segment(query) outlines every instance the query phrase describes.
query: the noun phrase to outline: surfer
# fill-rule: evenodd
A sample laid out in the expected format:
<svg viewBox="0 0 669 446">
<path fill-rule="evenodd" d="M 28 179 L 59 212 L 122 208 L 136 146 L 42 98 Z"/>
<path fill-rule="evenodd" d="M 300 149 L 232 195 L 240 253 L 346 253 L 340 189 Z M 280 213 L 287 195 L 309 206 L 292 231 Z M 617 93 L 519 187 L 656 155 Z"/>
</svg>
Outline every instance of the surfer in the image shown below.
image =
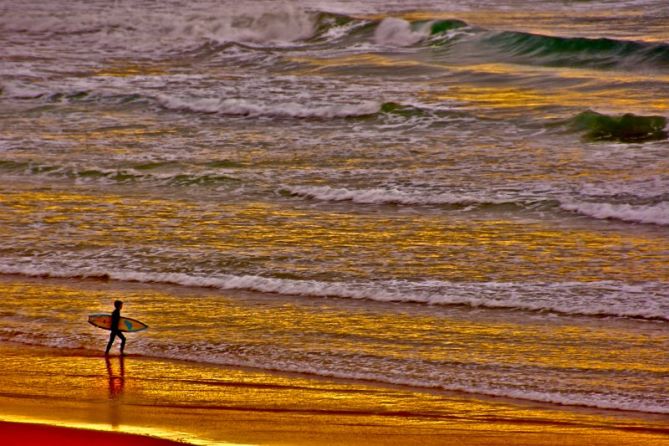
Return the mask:
<svg viewBox="0 0 669 446">
<path fill-rule="evenodd" d="M 120 312 L 123 305 L 123 302 L 117 299 L 114 303 L 115 310 L 112 312 L 111 319 L 111 329 L 109 341 L 106 348 L 105 355 L 108 355 L 116 336 L 118 336 L 121 340 L 120 353 L 123 357 L 126 339 L 122 332 L 118 328 L 119 323 L 121 316 Z"/>
</svg>

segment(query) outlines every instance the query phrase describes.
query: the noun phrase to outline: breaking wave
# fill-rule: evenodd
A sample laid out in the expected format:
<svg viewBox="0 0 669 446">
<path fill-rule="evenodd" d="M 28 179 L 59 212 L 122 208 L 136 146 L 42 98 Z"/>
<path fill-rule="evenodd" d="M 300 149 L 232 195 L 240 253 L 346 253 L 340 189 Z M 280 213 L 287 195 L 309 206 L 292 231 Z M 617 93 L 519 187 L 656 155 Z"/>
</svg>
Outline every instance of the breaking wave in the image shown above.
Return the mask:
<svg viewBox="0 0 669 446">
<path fill-rule="evenodd" d="M 644 205 L 624 204 L 585 202 L 575 202 L 571 203 L 563 203 L 561 206 L 563 209 L 598 219 L 610 219 L 636 223 L 653 224 L 663 226 L 669 226 L 669 202 L 662 202 L 655 204 Z"/>
<path fill-rule="evenodd" d="M 495 31 L 473 26 L 459 19 L 408 20 L 391 16 L 372 19 L 312 10 L 282 2 L 260 5 L 241 4 L 236 7 L 218 4 L 203 8 L 194 8 L 188 16 L 179 16 L 176 11 L 157 7 L 145 8 L 142 14 L 136 14 L 130 6 L 114 4 L 74 10 L 66 12 L 46 8 L 30 15 L 8 9 L 0 20 L 0 29 L 7 33 L 30 36 L 42 36 L 46 39 L 84 39 L 94 51 L 109 53 L 125 52 L 155 54 L 175 53 L 213 46 L 215 54 L 217 46 L 235 43 L 251 45 L 259 49 L 294 48 L 329 45 L 334 48 L 343 45 L 350 47 L 366 44 L 376 45 L 385 49 L 389 47 L 412 47 L 429 49 L 458 43 L 463 33 L 467 36 L 462 56 L 472 52 L 472 46 L 502 60 L 512 59 L 521 63 L 555 66 L 606 68 L 647 66 L 666 67 L 669 63 L 669 44 L 615 39 L 544 35 L 518 31 Z"/>
<path fill-rule="evenodd" d="M 524 198 L 520 196 L 494 196 L 470 193 L 430 193 L 387 188 L 350 189 L 325 186 L 282 186 L 279 191 L 289 195 L 322 201 L 337 202 L 347 201 L 358 204 L 418 206 L 439 205 L 472 208 L 495 206 L 511 206 L 527 209 L 560 209 L 597 219 L 610 219 L 628 222 L 669 226 L 669 202 L 639 204 L 625 203 L 575 201 L 564 198 Z"/>
<path fill-rule="evenodd" d="M 190 287 L 202 287 L 226 290 L 241 290 L 310 297 L 330 297 L 387 302 L 423 304 L 555 313 L 576 316 L 615 317 L 669 321 L 669 297 L 663 284 L 649 283 L 632 285 L 614 282 L 578 283 L 530 283 L 470 282 L 464 283 L 437 281 L 425 281 L 415 282 L 399 280 L 353 283 L 273 278 L 250 275 L 225 275 L 214 277 L 175 273 L 144 272 L 52 269 L 35 266 L 0 265 L 0 273 L 34 277 L 114 280 L 125 282 L 158 283 Z"/>
<path fill-rule="evenodd" d="M 428 194 L 420 192 L 410 192 L 397 189 L 375 188 L 358 190 L 342 188 L 335 188 L 328 186 L 284 186 L 280 190 L 291 195 L 325 201 L 349 201 L 360 204 L 388 204 L 411 205 L 451 205 L 466 206 L 492 204 L 515 204 L 511 198 L 501 198 L 497 199 L 477 196 L 473 194 L 462 194 L 448 193 Z"/>
<path fill-rule="evenodd" d="M 340 18 L 333 20 L 326 14 L 320 19 L 339 27 L 345 23 L 357 39 L 370 39 L 379 45 L 400 47 L 413 46 L 432 48 L 457 43 L 465 34 L 467 45 L 473 44 L 480 50 L 493 50 L 493 55 L 503 59 L 512 58 L 520 62 L 539 65 L 600 68 L 604 69 L 617 67 L 632 68 L 639 65 L 661 67 L 669 66 L 669 44 L 604 38 L 594 38 L 563 36 L 551 36 L 518 31 L 493 31 L 471 25 L 459 19 L 443 19 L 408 21 L 401 18 L 389 17 L 373 21 L 364 21 L 352 18 Z"/>
<path fill-rule="evenodd" d="M 242 42 L 280 45 L 309 38 L 315 34 L 316 15 L 288 3 L 278 2 L 274 5 L 258 5 L 240 4 L 236 7 L 220 4 L 192 10 L 187 16 L 166 8 L 153 7 L 143 9 L 140 15 L 130 7 L 113 2 L 99 6 L 92 5 L 88 8 L 75 8 L 66 12 L 44 8 L 38 15 L 24 15 L 21 10 L 7 10 L 0 22 L 0 29 L 18 34 L 43 35 L 49 38 L 83 38 L 95 45 L 109 50 L 128 49 L 147 51 L 185 49 L 200 45 L 205 42 Z"/>
<path fill-rule="evenodd" d="M 152 92 L 155 85 L 150 84 L 146 87 L 138 87 L 121 83 L 117 85 L 113 79 L 97 85 L 91 85 L 83 82 L 65 89 L 51 90 L 45 87 L 16 84 L 6 84 L 1 92 L 7 97 L 24 101 L 35 101 L 40 104 L 103 104 L 115 106 L 157 107 L 167 110 L 205 114 L 250 117 L 268 117 L 306 119 L 370 118 L 391 117 L 395 120 L 412 120 L 424 118 L 428 120 L 448 118 L 452 113 L 451 109 L 443 108 L 433 110 L 414 105 L 395 102 L 384 102 L 373 100 L 362 101 L 357 103 L 348 103 L 335 99 L 328 102 L 324 99 L 302 98 L 286 95 L 286 97 L 261 100 L 242 97 L 227 97 L 224 92 L 207 97 L 183 96 Z M 155 80 L 156 83 L 167 82 Z"/>
<path fill-rule="evenodd" d="M 391 115 L 403 118 L 423 117 L 427 113 L 419 108 L 390 102 L 384 103 L 370 100 L 357 103 L 326 103 L 322 101 L 305 103 L 288 100 L 282 101 L 267 102 L 236 97 L 181 97 L 165 94 L 153 94 L 149 91 L 115 92 L 108 89 L 93 90 L 49 91 L 35 87 L 31 89 L 21 88 L 7 88 L 7 97 L 24 100 L 36 100 L 42 104 L 59 103 L 100 103 L 114 105 L 158 106 L 166 110 L 207 114 L 250 117 L 269 117 L 307 119 L 365 118 L 385 115 Z"/>
<path fill-rule="evenodd" d="M 201 113 L 246 116 L 267 116 L 297 118 L 339 118 L 369 116 L 379 112 L 381 106 L 378 102 L 370 101 L 359 104 L 306 105 L 295 102 L 272 103 L 261 103 L 239 98 L 199 98 L 183 99 L 160 94 L 157 99 L 164 108 L 174 110 L 183 110 Z"/>
</svg>

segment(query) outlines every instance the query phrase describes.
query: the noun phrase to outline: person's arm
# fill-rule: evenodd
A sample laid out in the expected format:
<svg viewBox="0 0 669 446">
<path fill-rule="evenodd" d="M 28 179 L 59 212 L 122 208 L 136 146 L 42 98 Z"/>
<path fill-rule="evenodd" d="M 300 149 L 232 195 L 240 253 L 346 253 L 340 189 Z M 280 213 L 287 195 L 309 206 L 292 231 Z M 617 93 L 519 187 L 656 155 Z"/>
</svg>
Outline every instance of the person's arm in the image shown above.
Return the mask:
<svg viewBox="0 0 669 446">
<path fill-rule="evenodd" d="M 117 309 L 112 312 L 111 327 L 112 330 L 117 331 L 120 320 L 120 311 Z"/>
</svg>

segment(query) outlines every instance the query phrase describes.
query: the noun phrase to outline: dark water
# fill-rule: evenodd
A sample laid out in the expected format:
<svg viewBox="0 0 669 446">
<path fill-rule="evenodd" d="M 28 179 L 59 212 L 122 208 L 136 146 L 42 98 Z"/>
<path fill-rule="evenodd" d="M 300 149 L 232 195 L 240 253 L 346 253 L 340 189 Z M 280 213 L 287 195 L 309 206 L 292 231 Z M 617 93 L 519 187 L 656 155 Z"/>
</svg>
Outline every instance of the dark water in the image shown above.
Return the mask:
<svg viewBox="0 0 669 446">
<path fill-rule="evenodd" d="M 26 276 L 111 278 L 120 283 L 167 283 L 175 288 L 128 292 L 127 311 L 148 321 L 153 328 L 133 343 L 135 350 L 150 355 L 449 389 L 559 403 L 666 413 L 668 405 L 669 286 L 669 170 L 666 119 L 669 114 L 669 11 L 663 1 L 497 2 L 198 2 L 0 2 L 0 182 L 0 273 Z M 98 348 L 101 334 L 78 322 L 89 312 L 110 307 L 108 295 L 69 291 L 56 284 L 47 290 L 30 283 L 8 288 L 0 307 L 1 339 L 74 348 Z"/>
</svg>

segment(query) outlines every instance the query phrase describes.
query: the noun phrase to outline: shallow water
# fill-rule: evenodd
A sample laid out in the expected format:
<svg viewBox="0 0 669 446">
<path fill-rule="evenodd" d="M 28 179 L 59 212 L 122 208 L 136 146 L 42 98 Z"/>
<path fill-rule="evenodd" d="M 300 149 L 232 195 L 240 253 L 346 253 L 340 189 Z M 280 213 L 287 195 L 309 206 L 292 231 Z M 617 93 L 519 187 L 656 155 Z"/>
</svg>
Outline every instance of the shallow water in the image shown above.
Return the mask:
<svg viewBox="0 0 669 446">
<path fill-rule="evenodd" d="M 530 2 L 374 2 L 220 3 L 206 2 L 4 2 L 0 7 L 0 34 L 6 43 L 0 66 L 0 273 L 24 276 L 113 279 L 119 286 L 111 293 L 126 300 L 125 314 L 144 319 L 152 329 L 132 338 L 131 349 L 147 355 L 377 381 L 595 407 L 665 413 L 669 404 L 669 329 L 669 168 L 666 130 L 669 55 L 668 14 L 660 1 Z M 86 314 L 112 308 L 109 293 L 28 282 L 8 286 L 0 310 L 0 339 L 71 348 L 98 349 L 104 336 L 83 322 Z M 149 287 L 125 293 L 133 282 L 171 284 L 174 288 Z"/>
</svg>

